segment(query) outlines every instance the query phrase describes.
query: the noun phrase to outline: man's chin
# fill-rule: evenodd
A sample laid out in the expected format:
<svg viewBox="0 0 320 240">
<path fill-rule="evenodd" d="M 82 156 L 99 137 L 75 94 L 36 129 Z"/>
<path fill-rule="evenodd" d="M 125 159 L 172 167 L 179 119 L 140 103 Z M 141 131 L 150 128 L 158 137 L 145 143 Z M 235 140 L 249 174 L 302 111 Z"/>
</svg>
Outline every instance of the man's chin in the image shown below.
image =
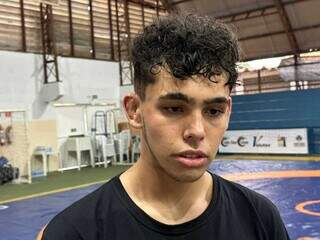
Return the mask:
<svg viewBox="0 0 320 240">
<path fill-rule="evenodd" d="M 176 181 L 182 183 L 191 183 L 195 182 L 201 178 L 204 175 L 205 171 L 206 170 L 190 171 L 190 170 L 186 172 L 181 172 L 177 174 L 175 173 L 167 173 L 169 176 L 170 177 Z"/>
</svg>

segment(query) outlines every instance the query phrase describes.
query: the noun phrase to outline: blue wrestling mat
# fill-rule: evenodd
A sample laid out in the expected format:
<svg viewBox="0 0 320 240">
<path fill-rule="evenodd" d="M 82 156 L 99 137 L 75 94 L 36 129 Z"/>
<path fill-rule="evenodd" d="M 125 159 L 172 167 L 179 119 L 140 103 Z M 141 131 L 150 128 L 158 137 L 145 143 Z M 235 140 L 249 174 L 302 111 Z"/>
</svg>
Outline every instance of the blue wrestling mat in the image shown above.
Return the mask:
<svg viewBox="0 0 320 240">
<path fill-rule="evenodd" d="M 320 240 L 320 175 L 317 175 L 320 170 L 320 162 L 294 161 L 274 161 L 252 160 L 217 160 L 210 166 L 210 170 L 221 176 L 232 176 L 240 173 L 244 175 L 236 181 L 264 195 L 273 201 L 278 208 L 288 229 L 289 234 L 293 240 Z M 42 227 L 53 217 L 63 209 L 82 197 L 100 186 L 100 184 L 88 187 L 31 199 L 9 203 L 4 205 L 0 205 L 0 240 L 33 240 Z M 238 179 L 238 175 L 233 179 Z M 275 172 L 280 174 L 275 175 Z M 264 174 L 261 178 L 261 173 Z"/>
</svg>

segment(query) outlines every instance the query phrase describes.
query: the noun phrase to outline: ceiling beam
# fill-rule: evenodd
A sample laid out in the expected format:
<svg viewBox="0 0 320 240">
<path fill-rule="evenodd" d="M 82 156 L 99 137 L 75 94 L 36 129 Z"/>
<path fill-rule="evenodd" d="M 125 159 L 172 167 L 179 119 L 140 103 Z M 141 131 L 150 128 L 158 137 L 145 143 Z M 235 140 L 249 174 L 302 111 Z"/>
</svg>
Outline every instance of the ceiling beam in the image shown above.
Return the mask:
<svg viewBox="0 0 320 240">
<path fill-rule="evenodd" d="M 275 35 L 284 34 L 287 32 L 284 30 L 279 30 L 281 31 L 276 31 L 262 34 L 254 35 L 241 38 L 237 39 L 240 41 L 243 41 L 255 39 L 262 38 Z M 320 28 L 320 24 L 314 24 L 316 25 L 312 25 L 298 28 L 294 28 L 290 31 L 294 32 L 307 30 L 312 29 Z"/>
<path fill-rule="evenodd" d="M 220 19 L 225 23 L 233 23 L 245 20 L 250 19 L 261 17 L 264 17 L 277 14 L 278 13 L 276 9 L 274 8 L 269 8 L 271 9 L 267 11 L 266 9 L 255 11 L 253 12 L 251 11 L 244 14 L 235 15 L 231 17 L 225 18 L 218 18 Z"/>
<path fill-rule="evenodd" d="M 148 8 L 157 9 L 165 11 L 167 9 L 162 6 L 157 6 L 157 4 L 155 3 L 150 3 L 145 1 L 137 0 L 128 0 L 128 2 L 140 5 L 141 7 L 141 5 Z"/>
<path fill-rule="evenodd" d="M 222 20 L 229 19 L 224 22 L 229 23 L 259 17 L 272 15 L 277 13 L 277 10 L 274 4 L 270 4 L 265 6 L 239 12 L 231 14 L 216 16 L 215 17 Z M 179 4 L 192 1 L 193 0 L 177 0 L 179 1 L 169 3 L 170 1 L 168 0 L 162 0 L 162 2 L 168 2 L 172 8 L 173 7 Z M 302 2 L 311 1 L 309 0 L 293 0 L 283 3 L 283 5 L 288 5 L 297 3 Z M 177 9 L 174 11 L 178 11 L 177 7 L 174 7 Z M 210 15 L 210 12 L 206 14 Z M 214 13 L 211 14 L 215 15 Z"/>
<path fill-rule="evenodd" d="M 230 18 L 234 18 L 238 16 L 243 15 L 249 14 L 249 15 L 253 14 L 257 12 L 264 11 L 274 8 L 275 8 L 275 4 L 269 4 L 262 7 L 259 7 L 247 10 L 237 12 L 237 13 L 222 15 L 216 15 L 215 17 L 219 19 Z M 289 1 L 282 3 L 284 6 L 294 4 L 301 2 L 311 1 L 309 0 L 292 0 L 290 1 Z M 215 15 L 213 12 L 211 15 Z"/>
<path fill-rule="evenodd" d="M 26 35 L 25 22 L 24 5 L 24 1 L 22 0 L 20 0 L 20 9 L 21 25 L 21 34 L 22 40 L 21 38 L 22 46 L 22 51 L 25 52 L 27 51 L 26 42 Z"/>
<path fill-rule="evenodd" d="M 294 54 L 298 54 L 299 52 L 299 46 L 294 33 L 290 20 L 283 4 L 281 0 L 274 0 L 274 3 L 277 9 L 286 34 L 288 38 L 290 45 Z"/>
<path fill-rule="evenodd" d="M 241 61 L 245 61 L 258 60 L 268 58 L 280 57 L 284 56 L 293 55 L 293 53 L 289 51 L 285 51 L 287 52 L 278 53 L 274 54 L 274 53 L 265 54 L 258 57 L 259 58 L 255 57 L 243 57 L 245 58 L 241 59 Z M 308 53 L 310 52 L 309 49 L 304 49 L 299 53 Z M 320 45 L 319 47 L 316 49 L 320 49 Z"/>
</svg>

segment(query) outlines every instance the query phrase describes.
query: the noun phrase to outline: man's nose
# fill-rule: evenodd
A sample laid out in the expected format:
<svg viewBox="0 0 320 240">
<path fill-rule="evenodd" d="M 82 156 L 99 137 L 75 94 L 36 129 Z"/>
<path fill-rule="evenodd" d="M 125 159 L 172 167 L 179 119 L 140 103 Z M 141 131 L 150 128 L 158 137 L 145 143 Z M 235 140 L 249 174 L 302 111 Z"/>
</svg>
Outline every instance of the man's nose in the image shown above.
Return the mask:
<svg viewBox="0 0 320 240">
<path fill-rule="evenodd" d="M 195 112 L 188 116 L 188 120 L 186 121 L 186 125 L 184 133 L 184 140 L 189 143 L 192 144 L 198 143 L 204 139 L 205 135 L 204 120 L 201 112 L 199 111 L 200 112 Z"/>
</svg>

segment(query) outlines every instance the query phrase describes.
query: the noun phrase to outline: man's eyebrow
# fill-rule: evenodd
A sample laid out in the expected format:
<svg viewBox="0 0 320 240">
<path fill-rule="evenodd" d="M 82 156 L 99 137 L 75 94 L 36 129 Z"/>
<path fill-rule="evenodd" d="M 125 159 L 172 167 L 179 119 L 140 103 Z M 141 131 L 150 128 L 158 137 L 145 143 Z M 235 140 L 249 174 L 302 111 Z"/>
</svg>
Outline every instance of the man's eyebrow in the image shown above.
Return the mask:
<svg viewBox="0 0 320 240">
<path fill-rule="evenodd" d="M 189 97 L 186 95 L 179 92 L 170 92 L 172 93 L 168 93 L 164 95 L 161 95 L 159 98 L 159 100 L 179 100 L 184 101 L 188 103 L 193 102 L 193 100 Z"/>
<path fill-rule="evenodd" d="M 225 97 L 217 97 L 215 98 L 209 99 L 204 101 L 205 104 L 220 104 L 218 103 L 222 104 L 226 104 L 228 101 L 229 100 Z"/>
<path fill-rule="evenodd" d="M 179 92 L 171 92 L 173 93 L 168 93 L 159 97 L 159 100 L 179 100 L 183 101 L 187 103 L 193 103 L 196 101 L 192 98 L 191 98 L 184 94 Z M 228 99 L 225 97 L 217 97 L 209 99 L 203 101 L 205 105 L 217 103 L 224 104 L 228 102 Z"/>
</svg>

